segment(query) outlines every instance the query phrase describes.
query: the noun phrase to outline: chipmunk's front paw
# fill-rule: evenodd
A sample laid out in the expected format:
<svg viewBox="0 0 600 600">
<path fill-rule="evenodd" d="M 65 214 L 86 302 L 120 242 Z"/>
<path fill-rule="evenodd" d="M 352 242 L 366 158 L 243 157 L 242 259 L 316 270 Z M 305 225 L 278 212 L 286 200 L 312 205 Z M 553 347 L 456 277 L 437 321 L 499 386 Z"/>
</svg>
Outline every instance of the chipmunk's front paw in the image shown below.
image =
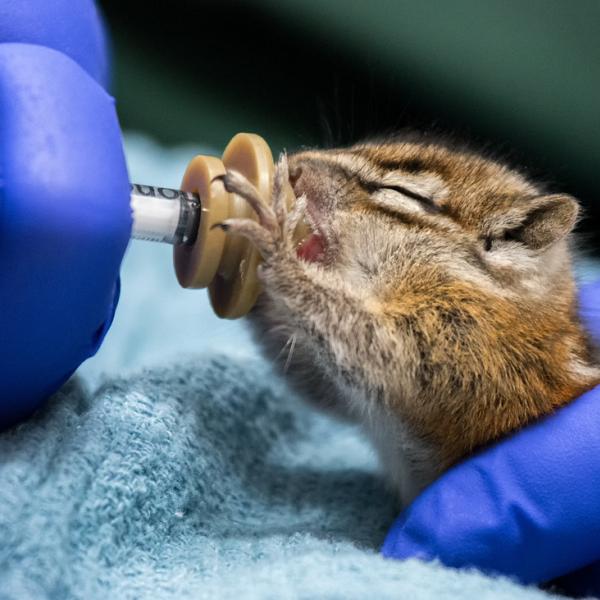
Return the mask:
<svg viewBox="0 0 600 600">
<path fill-rule="evenodd" d="M 297 262 L 293 237 L 294 229 L 303 215 L 305 207 L 305 198 L 301 197 L 296 202 L 291 212 L 287 210 L 286 185 L 289 180 L 288 164 L 286 155 L 282 154 L 276 166 L 273 185 L 271 202 L 267 202 L 253 184 L 248 181 L 245 177 L 233 171 L 229 171 L 222 177 L 225 187 L 228 192 L 237 194 L 246 200 L 257 214 L 258 221 L 243 218 L 239 219 L 234 218 L 226 220 L 218 225 L 225 231 L 244 236 L 258 249 L 264 261 L 262 267 L 263 271 L 272 265 L 292 259 Z"/>
</svg>

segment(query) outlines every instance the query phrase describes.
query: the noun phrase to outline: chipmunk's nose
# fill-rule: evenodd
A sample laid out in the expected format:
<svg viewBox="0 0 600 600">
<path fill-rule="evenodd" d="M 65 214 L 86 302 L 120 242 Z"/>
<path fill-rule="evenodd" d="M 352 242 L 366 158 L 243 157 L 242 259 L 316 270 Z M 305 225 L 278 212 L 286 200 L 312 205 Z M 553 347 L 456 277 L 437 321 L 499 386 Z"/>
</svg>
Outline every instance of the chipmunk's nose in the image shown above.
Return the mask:
<svg viewBox="0 0 600 600">
<path fill-rule="evenodd" d="M 302 174 L 302 167 L 299 163 L 295 165 L 289 165 L 289 181 L 293 189 Z"/>
<path fill-rule="evenodd" d="M 288 160 L 289 180 L 291 186 L 296 196 L 297 197 L 304 193 L 300 181 L 304 174 L 306 166 L 302 161 L 292 155 Z"/>
<path fill-rule="evenodd" d="M 328 184 L 329 179 L 327 176 L 326 165 L 321 165 L 314 161 L 300 158 L 291 157 L 289 163 L 289 181 L 297 198 L 298 196 L 305 195 L 308 201 L 318 206 L 322 206 L 327 198 L 329 193 Z"/>
</svg>

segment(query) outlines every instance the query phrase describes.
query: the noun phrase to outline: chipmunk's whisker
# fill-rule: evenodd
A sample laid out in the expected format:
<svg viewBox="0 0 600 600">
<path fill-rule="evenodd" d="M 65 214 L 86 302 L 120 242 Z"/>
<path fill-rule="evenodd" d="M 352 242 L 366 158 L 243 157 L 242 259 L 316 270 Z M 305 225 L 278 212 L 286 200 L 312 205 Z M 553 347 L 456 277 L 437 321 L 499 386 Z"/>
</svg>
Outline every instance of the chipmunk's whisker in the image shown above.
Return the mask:
<svg viewBox="0 0 600 600">
<path fill-rule="evenodd" d="M 290 364 L 292 359 L 296 344 L 297 336 L 296 332 L 294 332 L 290 337 L 291 343 L 289 347 L 287 358 L 284 367 L 284 373 L 287 373 Z"/>
</svg>

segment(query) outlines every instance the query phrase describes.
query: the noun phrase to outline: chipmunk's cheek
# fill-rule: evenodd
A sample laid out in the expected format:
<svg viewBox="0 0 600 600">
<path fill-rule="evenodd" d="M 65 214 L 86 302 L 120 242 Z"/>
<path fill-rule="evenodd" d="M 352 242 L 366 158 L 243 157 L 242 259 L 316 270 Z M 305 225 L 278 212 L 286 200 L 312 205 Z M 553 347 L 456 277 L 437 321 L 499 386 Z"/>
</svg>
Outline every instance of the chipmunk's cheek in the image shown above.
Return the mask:
<svg viewBox="0 0 600 600">
<path fill-rule="evenodd" d="M 297 249 L 297 255 L 299 258 L 308 262 L 322 262 L 325 260 L 326 252 L 325 240 L 319 233 L 312 233 L 309 237 L 305 239 Z"/>
</svg>

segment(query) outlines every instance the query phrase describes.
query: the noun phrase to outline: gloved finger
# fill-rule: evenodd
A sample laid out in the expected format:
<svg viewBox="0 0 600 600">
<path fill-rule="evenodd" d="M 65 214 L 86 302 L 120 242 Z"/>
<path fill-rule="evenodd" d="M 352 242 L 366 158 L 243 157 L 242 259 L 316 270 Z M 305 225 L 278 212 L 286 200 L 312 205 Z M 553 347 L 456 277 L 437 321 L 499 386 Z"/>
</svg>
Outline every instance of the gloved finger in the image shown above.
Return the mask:
<svg viewBox="0 0 600 600">
<path fill-rule="evenodd" d="M 600 558 L 600 512 L 597 508 L 600 503 L 600 390 L 599 386 L 550 417 L 530 426 L 450 470 L 423 492 L 392 526 L 382 550 L 386 557 L 405 558 L 439 559 L 446 565 L 456 567 L 474 566 L 484 571 L 512 576 L 524 583 L 541 583 L 570 572 Z"/>
<path fill-rule="evenodd" d="M 2 175 L 0 223 L 0 345 L 0 428 L 25 416 L 64 382 L 83 360 L 95 352 L 112 318 L 118 292 L 118 272 L 131 230 L 128 178 L 122 146 L 121 134 L 112 99 L 103 88 L 72 60 L 63 54 L 40 46 L 21 44 L 0 44 L 0 171 Z"/>
</svg>

